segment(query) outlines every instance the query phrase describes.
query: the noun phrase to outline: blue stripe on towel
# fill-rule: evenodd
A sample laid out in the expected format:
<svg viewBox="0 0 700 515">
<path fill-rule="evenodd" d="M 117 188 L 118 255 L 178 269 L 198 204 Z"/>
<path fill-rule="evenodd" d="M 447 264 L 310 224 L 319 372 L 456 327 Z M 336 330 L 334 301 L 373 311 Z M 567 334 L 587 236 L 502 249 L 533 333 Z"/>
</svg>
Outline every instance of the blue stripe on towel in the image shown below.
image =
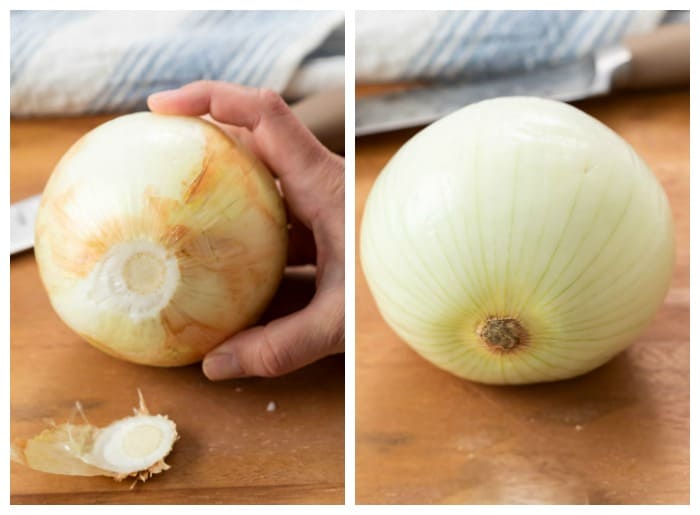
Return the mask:
<svg viewBox="0 0 700 515">
<path fill-rule="evenodd" d="M 561 60 L 569 60 L 577 57 L 581 47 L 582 40 L 591 27 L 595 13 L 585 12 L 576 13 L 577 17 L 574 25 L 568 33 L 566 34 L 565 39 L 562 43 L 560 49 L 557 49 Z M 576 23 L 578 23 L 578 28 L 576 27 Z"/>
<path fill-rule="evenodd" d="M 286 40 L 293 40 L 295 36 L 306 30 L 305 26 L 300 23 L 290 25 L 286 31 L 280 31 L 271 38 L 261 54 L 260 64 L 250 70 L 243 80 L 247 84 L 258 87 L 265 83 L 272 68 L 286 45 Z M 317 13 L 312 20 L 308 20 L 309 24 L 313 24 L 318 16 Z"/>
<path fill-rule="evenodd" d="M 117 109 L 132 110 L 136 107 L 143 107 L 148 94 L 154 90 L 152 84 L 160 79 L 167 79 L 177 75 L 177 62 L 188 57 L 187 52 L 190 42 L 188 37 L 180 37 L 173 41 L 162 41 L 158 51 L 153 52 L 142 68 L 128 78 L 111 101 L 107 109 Z"/>
<path fill-rule="evenodd" d="M 453 49 L 451 54 L 447 54 L 447 45 L 443 43 L 444 50 L 435 57 L 433 65 L 423 69 L 441 77 L 444 73 L 444 78 L 448 79 L 455 75 L 454 71 L 459 65 L 460 61 L 464 62 L 468 61 L 469 57 L 468 52 L 475 36 L 481 28 L 491 17 L 495 16 L 495 13 L 482 12 L 475 16 L 465 17 L 464 22 L 468 23 L 467 28 L 462 28 L 463 22 L 459 26 L 463 34 L 457 44 Z"/>
<path fill-rule="evenodd" d="M 161 89 L 164 82 L 173 88 L 199 78 L 213 78 L 216 71 L 226 69 L 225 78 L 254 86 L 264 85 L 269 72 L 280 53 L 294 36 L 307 29 L 316 19 L 309 19 L 308 13 L 298 19 L 299 23 L 293 23 L 296 13 L 272 13 L 251 11 L 243 13 L 212 13 L 203 20 L 200 16 L 198 25 L 188 33 L 148 46 L 135 56 L 129 56 L 119 68 L 118 75 L 92 106 L 93 110 L 115 109 L 119 107 L 129 109 L 136 105 L 143 105 L 143 99 L 147 94 Z M 212 41 L 211 30 L 229 23 L 233 17 L 246 20 L 244 29 L 228 35 L 224 34 L 218 36 Z M 280 21 L 286 22 L 280 31 L 260 30 L 278 26 Z M 182 24 L 187 27 L 189 19 Z"/>
<path fill-rule="evenodd" d="M 478 75 L 483 72 L 489 64 L 486 59 L 486 53 L 495 53 L 489 49 L 493 46 L 493 33 L 498 30 L 503 23 L 519 16 L 519 13 L 489 13 L 489 16 L 483 19 L 472 33 L 458 53 L 453 56 L 452 62 L 448 62 L 445 67 L 445 71 L 447 78 L 455 78 L 460 75 L 463 75 L 463 70 L 470 69 L 474 75 Z"/>
<path fill-rule="evenodd" d="M 168 37 L 148 42 L 142 47 L 129 49 L 122 59 L 120 64 L 116 67 L 114 76 L 97 96 L 93 100 L 89 109 L 92 113 L 108 110 L 128 110 L 134 105 L 145 106 L 145 97 L 134 101 L 134 97 L 144 90 L 143 84 L 145 76 L 152 76 L 154 71 L 153 65 L 165 55 L 172 55 L 177 57 L 180 49 L 191 44 L 189 33 L 178 33 L 172 38 Z M 188 24 L 194 24 L 198 27 L 209 29 L 217 22 L 219 12 L 193 13 L 193 16 L 184 17 L 181 25 L 185 31 Z M 153 92 L 164 88 L 152 87 L 149 91 Z M 178 47 L 173 51 L 173 46 Z M 179 86 L 180 82 L 174 81 Z"/>
<path fill-rule="evenodd" d="M 119 16 L 109 19 L 110 11 L 82 12 L 80 16 L 95 16 L 85 24 L 85 30 L 95 31 L 95 22 L 105 27 L 107 45 L 97 36 L 88 47 L 76 38 L 75 45 L 61 33 L 56 34 L 64 48 L 66 68 L 72 75 L 62 74 L 58 64 L 49 75 L 36 77 L 35 81 L 23 80 L 23 57 L 30 56 L 43 66 L 53 66 L 53 49 L 42 49 L 47 29 L 55 23 L 59 31 L 62 25 L 53 12 L 47 12 L 45 16 L 33 12 L 13 15 L 12 32 L 12 75 L 19 78 L 21 87 L 11 89 L 12 114 L 20 115 L 71 112 L 121 111 L 143 106 L 148 94 L 166 88 L 174 88 L 198 79 L 227 80 L 283 90 L 305 57 L 313 53 L 342 23 L 342 13 L 325 11 L 159 11 L 135 12 L 130 16 Z M 130 25 L 132 19 L 145 26 L 153 19 L 154 32 L 141 31 L 137 34 Z M 56 95 L 56 87 L 63 88 L 60 95 Z M 83 74 L 81 64 L 84 59 L 86 65 Z M 329 55 L 320 50 L 318 55 Z"/>
<path fill-rule="evenodd" d="M 157 50 L 152 53 L 145 62 L 141 69 L 135 71 L 125 82 L 121 87 L 119 92 L 115 95 L 112 108 L 118 105 L 132 103 L 134 98 L 142 93 L 144 87 L 159 77 L 167 79 L 178 79 L 180 75 L 178 71 L 183 61 L 187 61 L 188 67 L 194 74 L 199 75 L 196 66 L 200 65 L 198 59 L 190 63 L 190 59 L 193 48 L 191 39 L 187 36 L 179 36 L 173 39 L 162 40 Z"/>
<path fill-rule="evenodd" d="M 546 48 L 541 53 L 540 58 L 540 62 L 547 64 L 553 64 L 557 62 L 556 53 L 564 38 L 572 29 L 579 17 L 579 13 L 568 11 L 556 11 L 552 19 L 552 25 L 547 27 L 546 36 L 547 43 Z"/>
<path fill-rule="evenodd" d="M 62 28 L 88 15 L 90 12 L 72 11 L 11 11 L 11 69 L 10 84 L 13 85 L 35 52 L 41 48 L 56 29 Z"/>
<path fill-rule="evenodd" d="M 162 45 L 162 42 L 150 42 L 142 46 L 134 45 L 127 49 L 126 54 L 121 58 L 121 62 L 114 69 L 111 76 L 107 82 L 103 87 L 88 104 L 87 112 L 100 112 L 109 104 L 110 100 L 119 88 L 124 82 L 130 71 L 149 54 Z"/>
<path fill-rule="evenodd" d="M 439 24 L 422 49 L 418 52 L 416 61 L 414 66 L 409 66 L 406 71 L 405 78 L 410 79 L 424 75 L 428 69 L 432 66 L 437 56 L 443 51 L 444 39 L 451 37 L 461 23 L 463 19 L 471 20 L 476 14 L 472 12 L 453 12 L 445 13 L 441 16 Z M 477 18 L 484 15 L 483 13 L 478 13 Z M 445 34 L 444 38 L 440 35 Z"/>
<path fill-rule="evenodd" d="M 616 22 L 605 35 L 598 47 L 608 46 L 622 40 L 625 34 L 628 30 L 631 22 L 634 16 L 634 11 L 622 11 L 616 17 Z"/>
<path fill-rule="evenodd" d="M 544 31 L 543 24 L 533 24 L 532 37 L 524 38 L 521 34 L 523 21 L 527 21 L 528 13 L 518 12 L 511 12 L 503 17 L 495 27 L 493 33 L 486 36 L 483 46 L 479 46 L 474 53 L 474 59 L 480 64 L 476 72 L 499 73 L 502 66 L 508 55 L 516 55 L 516 46 L 527 55 L 530 60 L 536 60 L 534 53 L 534 48 L 528 49 L 534 40 L 543 40 Z M 531 26 L 529 23 L 525 25 L 529 30 Z M 501 45 L 499 41 L 504 41 L 506 45 Z M 521 64 L 526 65 L 527 61 Z"/>
<path fill-rule="evenodd" d="M 441 14 L 439 21 L 412 60 L 407 64 L 400 78 L 407 79 L 432 77 L 442 80 L 453 80 L 462 78 L 505 73 L 516 73 L 537 67 L 555 64 L 565 59 L 573 59 L 618 40 L 625 29 L 619 30 L 620 16 L 628 17 L 629 13 L 615 12 L 547 11 L 473 11 L 457 12 L 450 11 Z"/>
<path fill-rule="evenodd" d="M 243 36 L 243 45 L 239 45 L 232 54 L 232 59 L 224 70 L 224 79 L 230 81 L 235 81 L 250 85 L 246 79 L 243 71 L 255 61 L 255 53 L 264 42 L 271 37 L 266 31 L 258 31 L 253 29 L 260 21 L 260 13 L 252 13 L 254 18 L 246 20 L 246 27 L 251 29 Z"/>
<path fill-rule="evenodd" d="M 281 41 L 286 40 L 287 35 L 280 32 L 263 40 L 259 46 L 252 51 L 250 60 L 240 71 L 241 75 L 240 78 L 242 83 L 254 87 L 258 87 L 262 84 L 264 79 L 272 66 L 272 62 L 277 55 L 279 50 L 278 45 Z M 254 67 L 251 63 L 256 63 Z"/>
</svg>

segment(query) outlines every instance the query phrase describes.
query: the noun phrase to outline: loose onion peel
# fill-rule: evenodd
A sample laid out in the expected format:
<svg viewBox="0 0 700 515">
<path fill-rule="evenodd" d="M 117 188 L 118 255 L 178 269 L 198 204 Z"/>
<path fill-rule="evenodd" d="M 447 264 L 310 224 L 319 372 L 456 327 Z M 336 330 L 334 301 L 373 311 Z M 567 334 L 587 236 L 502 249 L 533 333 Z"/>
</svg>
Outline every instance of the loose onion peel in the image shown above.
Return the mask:
<svg viewBox="0 0 700 515">
<path fill-rule="evenodd" d="M 134 415 L 114 422 L 101 429 L 89 423 L 85 417 L 80 403 L 76 403 L 76 411 L 84 420 L 85 424 L 75 424 L 70 421 L 59 425 L 52 423 L 50 427 L 29 440 L 16 440 L 11 447 L 11 459 L 35 470 L 55 474 L 83 476 L 107 476 L 119 481 L 131 476 L 144 482 L 152 476 L 170 468 L 164 461 L 178 437 L 175 423 L 163 415 L 150 415 L 139 389 L 139 407 L 134 409 Z"/>
<path fill-rule="evenodd" d="M 570 105 L 544 99 L 512 97 L 484 101 L 459 110 L 419 132 L 396 153 L 375 182 L 366 202 L 360 237 L 361 262 L 369 287 L 386 322 L 418 353 L 436 365 L 463 378 L 494 384 L 552 381 L 577 376 L 602 365 L 634 341 L 650 321 L 666 294 L 674 268 L 674 238 L 671 212 L 665 192 L 647 165 L 623 139 L 598 121 Z"/>
</svg>

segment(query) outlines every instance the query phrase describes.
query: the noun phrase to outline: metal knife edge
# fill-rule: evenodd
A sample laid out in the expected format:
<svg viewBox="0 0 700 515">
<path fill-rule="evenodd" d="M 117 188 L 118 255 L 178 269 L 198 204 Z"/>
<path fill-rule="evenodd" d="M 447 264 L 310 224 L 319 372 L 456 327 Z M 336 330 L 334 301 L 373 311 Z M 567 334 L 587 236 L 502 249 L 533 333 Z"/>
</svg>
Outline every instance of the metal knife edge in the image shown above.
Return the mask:
<svg viewBox="0 0 700 515">
<path fill-rule="evenodd" d="M 10 205 L 10 254 L 12 255 L 29 249 L 33 247 L 34 239 L 34 226 L 37 213 L 41 198 L 41 194 L 36 194 Z"/>
<path fill-rule="evenodd" d="M 563 101 L 571 101 L 604 94 L 611 90 L 616 73 L 630 62 L 631 54 L 623 45 L 615 45 L 574 61 L 566 62 L 553 66 L 537 68 L 525 73 L 496 76 L 482 81 L 442 83 L 358 99 L 356 105 L 356 137 L 428 124 L 466 105 L 497 96 L 540 96 Z"/>
</svg>

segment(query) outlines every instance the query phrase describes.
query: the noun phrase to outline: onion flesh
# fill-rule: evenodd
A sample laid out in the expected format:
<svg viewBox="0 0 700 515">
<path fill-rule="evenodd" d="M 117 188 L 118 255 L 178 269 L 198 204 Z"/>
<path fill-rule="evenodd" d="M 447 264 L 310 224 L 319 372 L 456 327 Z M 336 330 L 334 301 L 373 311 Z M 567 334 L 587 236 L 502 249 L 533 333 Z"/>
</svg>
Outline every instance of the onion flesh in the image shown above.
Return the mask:
<svg viewBox="0 0 700 515">
<path fill-rule="evenodd" d="M 634 341 L 653 317 L 668 289 L 674 265 L 674 243 L 671 211 L 662 186 L 636 152 L 609 128 L 570 105 L 544 99 L 512 97 L 484 101 L 459 110 L 419 132 L 398 151 L 378 177 L 367 200 L 361 230 L 361 262 L 372 293 L 385 320 L 414 350 L 436 365 L 456 375 L 479 382 L 500 384 L 551 381 L 580 375 L 603 364 Z"/>
</svg>

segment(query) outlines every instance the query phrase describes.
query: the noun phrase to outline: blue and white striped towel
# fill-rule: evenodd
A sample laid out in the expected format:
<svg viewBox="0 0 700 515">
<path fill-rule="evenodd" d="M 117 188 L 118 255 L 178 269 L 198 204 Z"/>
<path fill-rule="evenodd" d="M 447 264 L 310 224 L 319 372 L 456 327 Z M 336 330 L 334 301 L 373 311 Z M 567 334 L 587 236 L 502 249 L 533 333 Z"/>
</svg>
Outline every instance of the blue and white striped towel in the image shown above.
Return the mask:
<svg viewBox="0 0 700 515">
<path fill-rule="evenodd" d="M 198 79 L 215 79 L 274 89 L 292 95 L 300 95 L 332 85 L 344 84 L 343 46 L 338 44 L 338 33 L 343 31 L 343 11 L 321 11 L 13 11 L 11 15 L 11 111 L 13 116 L 71 114 L 141 110 L 149 93 L 179 86 Z"/>
<path fill-rule="evenodd" d="M 440 80 L 466 79 L 501 73 L 516 73 L 537 67 L 575 59 L 602 47 L 619 41 L 626 35 L 648 31 L 658 25 L 664 17 L 665 11 L 435 11 L 371 12 L 363 11 L 356 15 L 356 80 L 365 83 L 421 79 Z"/>
</svg>

